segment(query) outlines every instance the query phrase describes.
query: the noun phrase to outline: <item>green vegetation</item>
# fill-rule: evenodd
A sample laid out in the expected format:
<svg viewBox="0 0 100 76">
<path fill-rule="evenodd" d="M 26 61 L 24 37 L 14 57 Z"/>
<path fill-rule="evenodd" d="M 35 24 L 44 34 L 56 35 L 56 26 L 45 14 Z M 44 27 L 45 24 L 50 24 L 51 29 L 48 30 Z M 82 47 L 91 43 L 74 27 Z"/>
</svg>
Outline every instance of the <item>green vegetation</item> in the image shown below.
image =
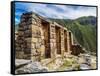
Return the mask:
<svg viewBox="0 0 100 76">
<path fill-rule="evenodd" d="M 61 66 L 57 69 L 58 71 L 67 70 L 79 70 L 80 68 L 80 66 L 75 59 L 66 58 L 68 59 L 64 60 L 64 62 L 62 66 Z"/>
</svg>

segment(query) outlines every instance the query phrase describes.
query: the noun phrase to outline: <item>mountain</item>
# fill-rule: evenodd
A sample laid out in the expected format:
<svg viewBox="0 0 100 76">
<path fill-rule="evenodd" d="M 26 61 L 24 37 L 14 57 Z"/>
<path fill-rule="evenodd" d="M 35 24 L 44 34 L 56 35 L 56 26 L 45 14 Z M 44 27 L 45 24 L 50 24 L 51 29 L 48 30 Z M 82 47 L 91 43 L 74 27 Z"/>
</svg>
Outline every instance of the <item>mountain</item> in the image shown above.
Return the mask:
<svg viewBox="0 0 100 76">
<path fill-rule="evenodd" d="M 68 29 L 72 31 L 73 34 L 75 39 L 77 42 L 78 43 L 84 47 L 87 51 L 88 52 L 96 52 L 97 48 L 96 50 L 96 43 L 97 45 L 96 41 L 97 37 L 96 39 L 96 29 L 97 31 L 96 24 L 97 26 L 96 21 L 96 17 L 92 16 L 83 16 L 85 17 L 81 17 L 73 20 L 69 19 L 51 19 L 49 20 L 55 21 L 63 26 L 68 28 Z"/>
<path fill-rule="evenodd" d="M 81 17 L 77 19 L 76 20 L 82 25 L 86 25 L 90 24 L 91 25 L 95 25 L 96 27 L 96 17 L 92 16 L 87 16 L 89 17 L 83 16 L 85 17 Z"/>
</svg>

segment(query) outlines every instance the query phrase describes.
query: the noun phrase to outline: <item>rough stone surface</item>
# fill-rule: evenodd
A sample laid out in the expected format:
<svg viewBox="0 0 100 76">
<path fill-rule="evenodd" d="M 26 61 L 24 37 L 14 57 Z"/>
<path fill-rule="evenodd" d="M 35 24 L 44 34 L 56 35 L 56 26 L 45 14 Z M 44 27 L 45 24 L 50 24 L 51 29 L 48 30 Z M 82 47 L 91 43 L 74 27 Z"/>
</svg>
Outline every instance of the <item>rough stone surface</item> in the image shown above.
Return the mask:
<svg viewBox="0 0 100 76">
<path fill-rule="evenodd" d="M 41 66 L 40 62 L 32 62 L 20 68 L 16 69 L 15 73 L 17 74 L 30 73 L 43 72 L 47 72 L 48 71 L 47 67 L 45 67 Z"/>
</svg>

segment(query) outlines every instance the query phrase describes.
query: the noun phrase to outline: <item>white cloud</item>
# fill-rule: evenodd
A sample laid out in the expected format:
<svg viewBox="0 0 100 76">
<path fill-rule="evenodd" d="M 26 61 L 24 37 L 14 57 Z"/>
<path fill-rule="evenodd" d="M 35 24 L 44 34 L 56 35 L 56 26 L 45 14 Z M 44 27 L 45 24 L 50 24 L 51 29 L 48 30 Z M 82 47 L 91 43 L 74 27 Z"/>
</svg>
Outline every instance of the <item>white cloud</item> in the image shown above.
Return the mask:
<svg viewBox="0 0 100 76">
<path fill-rule="evenodd" d="M 17 24 L 20 22 L 19 19 L 15 18 L 16 25 Z"/>
<path fill-rule="evenodd" d="M 84 8 L 75 9 L 77 10 L 69 9 L 69 12 L 67 14 L 68 17 L 72 19 L 73 19 L 84 16 L 96 16 L 96 8 L 94 7 L 82 7 Z"/>
<path fill-rule="evenodd" d="M 66 20 L 66 18 L 70 19 L 74 19 L 82 16 L 91 16 L 89 15 L 94 16 L 96 16 L 96 7 L 92 7 L 82 6 L 78 6 L 64 5 L 59 5 L 47 4 L 43 4 L 31 3 L 28 3 L 24 4 L 26 8 L 26 5 L 28 10 L 28 11 L 32 11 L 37 13 L 42 16 L 50 18 L 65 18 Z"/>
</svg>

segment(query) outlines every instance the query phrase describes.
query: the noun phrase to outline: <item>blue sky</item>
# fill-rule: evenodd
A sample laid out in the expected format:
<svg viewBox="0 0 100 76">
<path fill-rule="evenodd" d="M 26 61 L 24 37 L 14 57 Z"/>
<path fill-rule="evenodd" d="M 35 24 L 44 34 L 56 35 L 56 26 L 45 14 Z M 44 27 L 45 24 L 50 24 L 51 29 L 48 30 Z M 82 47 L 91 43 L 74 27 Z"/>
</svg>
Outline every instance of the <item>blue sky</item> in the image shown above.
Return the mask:
<svg viewBox="0 0 100 76">
<path fill-rule="evenodd" d="M 86 16 L 96 16 L 96 7 L 78 6 L 64 5 L 60 5 L 50 4 L 46 4 L 32 3 L 24 3 L 16 2 L 15 5 L 15 22 L 17 25 L 20 21 L 20 17 L 22 14 L 23 13 L 32 11 L 44 17 L 48 18 L 63 19 L 75 19 L 79 17 Z"/>
</svg>

